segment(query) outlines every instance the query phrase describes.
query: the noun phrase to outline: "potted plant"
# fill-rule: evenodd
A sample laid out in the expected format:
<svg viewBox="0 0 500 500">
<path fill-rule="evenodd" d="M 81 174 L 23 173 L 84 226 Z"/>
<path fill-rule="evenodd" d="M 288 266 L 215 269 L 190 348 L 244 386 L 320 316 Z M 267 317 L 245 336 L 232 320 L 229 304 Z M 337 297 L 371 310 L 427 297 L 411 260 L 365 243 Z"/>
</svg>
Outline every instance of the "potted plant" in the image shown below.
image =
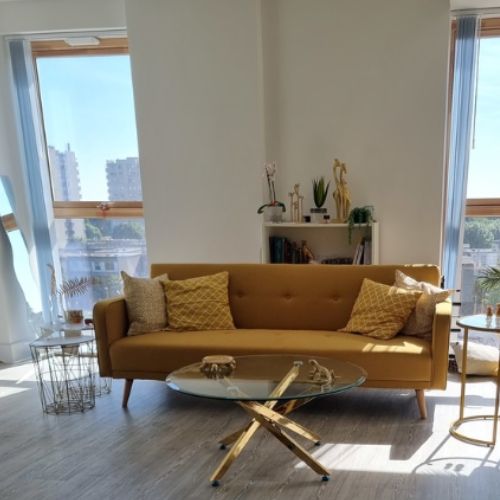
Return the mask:
<svg viewBox="0 0 500 500">
<path fill-rule="evenodd" d="M 265 220 L 272 222 L 282 222 L 282 213 L 286 211 L 285 204 L 276 199 L 275 183 L 276 171 L 277 169 L 276 162 L 265 163 L 265 175 L 266 175 L 269 193 L 269 202 L 260 206 L 256 212 L 259 214 L 265 213 Z"/>
<path fill-rule="evenodd" d="M 316 222 L 323 222 L 323 216 L 327 213 L 327 209 L 323 207 L 326 201 L 330 184 L 330 182 L 326 183 L 323 176 L 318 179 L 313 179 L 313 197 L 316 207 L 311 209 L 311 213 Z"/>
<path fill-rule="evenodd" d="M 348 237 L 349 245 L 352 241 L 352 232 L 356 224 L 360 227 L 365 224 L 368 228 L 374 220 L 373 216 L 374 208 L 373 206 L 364 206 L 362 207 L 356 207 L 351 210 L 347 218 L 348 230 Z"/>
<path fill-rule="evenodd" d="M 497 304 L 495 314 L 498 316 L 500 312 L 500 267 L 489 266 L 477 277 L 477 284 L 484 294 L 483 299 L 486 304 Z"/>
<path fill-rule="evenodd" d="M 52 300 L 56 302 L 60 313 L 64 313 L 64 320 L 69 323 L 77 324 L 83 322 L 83 311 L 80 309 L 65 309 L 64 305 L 70 298 L 84 294 L 90 286 L 98 283 L 95 277 L 84 277 L 65 280 L 59 285 L 57 283 L 55 271 L 54 267 L 50 264 L 48 264 L 51 274 L 51 294 Z"/>
</svg>

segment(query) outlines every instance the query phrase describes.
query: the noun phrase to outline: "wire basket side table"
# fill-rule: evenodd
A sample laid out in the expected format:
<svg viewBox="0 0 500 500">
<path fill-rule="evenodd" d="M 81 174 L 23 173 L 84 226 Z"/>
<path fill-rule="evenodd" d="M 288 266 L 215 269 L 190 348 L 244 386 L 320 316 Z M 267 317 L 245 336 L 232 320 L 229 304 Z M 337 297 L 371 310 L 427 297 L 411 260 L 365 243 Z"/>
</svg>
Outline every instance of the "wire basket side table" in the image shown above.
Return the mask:
<svg viewBox="0 0 500 500">
<path fill-rule="evenodd" d="M 45 413 L 52 414 L 83 412 L 95 406 L 95 387 L 94 372 L 95 348 L 94 337 L 81 335 L 73 337 L 54 336 L 39 339 L 30 344 L 30 348 L 38 383 L 42 408 Z"/>
</svg>

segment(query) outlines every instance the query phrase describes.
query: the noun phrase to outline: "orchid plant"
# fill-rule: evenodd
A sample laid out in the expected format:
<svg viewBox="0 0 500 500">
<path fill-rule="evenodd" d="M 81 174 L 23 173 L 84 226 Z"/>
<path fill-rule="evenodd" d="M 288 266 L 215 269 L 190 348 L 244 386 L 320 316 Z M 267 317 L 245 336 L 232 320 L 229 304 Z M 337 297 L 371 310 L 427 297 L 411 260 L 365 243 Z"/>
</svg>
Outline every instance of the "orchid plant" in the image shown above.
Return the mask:
<svg viewBox="0 0 500 500">
<path fill-rule="evenodd" d="M 264 204 L 258 208 L 257 213 L 261 214 L 266 207 L 281 207 L 283 212 L 287 211 L 286 210 L 285 204 L 277 200 L 276 201 L 275 181 L 277 168 L 276 161 L 265 163 L 264 169 L 264 173 L 266 177 L 268 186 L 269 194 L 269 203 Z"/>
</svg>

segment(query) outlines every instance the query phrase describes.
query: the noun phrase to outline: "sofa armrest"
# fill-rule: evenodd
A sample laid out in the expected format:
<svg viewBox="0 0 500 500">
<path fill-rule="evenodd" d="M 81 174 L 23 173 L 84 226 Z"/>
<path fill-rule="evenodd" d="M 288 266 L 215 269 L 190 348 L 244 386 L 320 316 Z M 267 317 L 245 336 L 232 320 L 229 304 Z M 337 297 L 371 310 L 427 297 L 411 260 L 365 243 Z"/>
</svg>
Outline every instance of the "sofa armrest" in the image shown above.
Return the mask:
<svg viewBox="0 0 500 500">
<path fill-rule="evenodd" d="M 452 309 L 452 302 L 448 300 L 437 304 L 434 318 L 432 336 L 432 366 L 433 371 L 431 384 L 433 388 L 445 389 L 447 382 L 449 354 L 449 345 Z"/>
<path fill-rule="evenodd" d="M 109 354 L 109 348 L 111 344 L 117 340 L 126 336 L 129 325 L 125 299 L 121 297 L 114 298 L 97 302 L 94 307 L 93 312 L 94 327 L 97 345 L 99 368 L 101 376 L 112 377 L 112 371 L 111 360 Z"/>
</svg>

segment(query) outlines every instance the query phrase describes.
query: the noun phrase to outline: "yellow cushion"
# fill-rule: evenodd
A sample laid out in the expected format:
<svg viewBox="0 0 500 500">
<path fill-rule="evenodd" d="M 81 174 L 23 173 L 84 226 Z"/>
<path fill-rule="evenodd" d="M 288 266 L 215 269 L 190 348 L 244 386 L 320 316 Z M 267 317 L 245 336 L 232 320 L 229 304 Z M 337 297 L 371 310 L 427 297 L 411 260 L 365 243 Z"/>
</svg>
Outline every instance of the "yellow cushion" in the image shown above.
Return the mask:
<svg viewBox="0 0 500 500">
<path fill-rule="evenodd" d="M 469 341 L 467 351 L 467 374 L 470 375 L 496 376 L 498 372 L 498 365 L 499 353 L 498 348 L 490 345 L 484 345 Z M 459 373 L 462 373 L 463 344 L 460 341 L 452 344 L 455 355 Z"/>
<path fill-rule="evenodd" d="M 223 272 L 212 275 L 181 280 L 169 281 L 164 284 L 169 322 L 169 329 L 176 330 L 206 330 L 235 329 L 229 305 L 228 294 L 228 272 Z"/>
<path fill-rule="evenodd" d="M 168 319 L 166 309 L 164 290 L 162 285 L 168 280 L 168 274 L 163 274 L 153 279 L 143 278 L 138 278 L 130 276 L 123 270 L 121 274 L 123 282 L 123 286 L 130 326 L 128 331 L 128 335 L 137 335 L 147 332 L 158 330 L 166 329 Z"/>
<path fill-rule="evenodd" d="M 395 270 L 395 286 L 407 290 L 412 291 L 419 290 L 423 292 L 416 304 L 415 310 L 411 314 L 401 332 L 405 335 L 430 336 L 435 312 L 436 304 L 444 301 L 450 296 L 450 291 L 442 289 L 424 281 L 418 281 L 398 270 Z"/>
<path fill-rule="evenodd" d="M 164 381 L 167 373 L 192 363 L 199 362 L 204 356 L 212 354 L 225 354 L 233 356 L 259 354 L 297 354 L 309 356 L 325 356 L 354 363 L 362 367 L 367 371 L 369 384 L 375 384 L 379 382 L 384 386 L 387 381 L 400 381 L 400 388 L 415 382 L 423 383 L 431 380 L 432 372 L 432 359 L 429 341 L 415 337 L 397 336 L 390 340 L 380 340 L 359 335 L 335 331 L 315 330 L 289 330 L 237 329 L 235 330 L 166 332 L 155 332 L 137 337 L 125 337 L 112 343 L 110 350 L 114 375 L 127 375 L 133 378 L 153 378 Z"/>
<path fill-rule="evenodd" d="M 374 282 L 368 279 L 364 279 L 358 296 L 355 303 L 348 324 L 341 331 L 363 334 L 372 337 L 382 339 L 392 339 L 401 329 L 414 309 L 421 292 L 417 291 L 407 291 L 396 287 Z"/>
</svg>

